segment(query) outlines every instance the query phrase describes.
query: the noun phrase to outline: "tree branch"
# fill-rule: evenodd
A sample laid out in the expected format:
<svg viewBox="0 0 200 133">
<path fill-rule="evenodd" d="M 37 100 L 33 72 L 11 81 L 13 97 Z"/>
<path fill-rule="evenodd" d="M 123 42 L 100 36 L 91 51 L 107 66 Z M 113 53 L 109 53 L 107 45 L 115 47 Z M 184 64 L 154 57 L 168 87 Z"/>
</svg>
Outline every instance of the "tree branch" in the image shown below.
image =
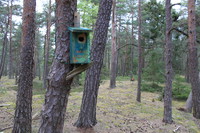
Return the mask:
<svg viewBox="0 0 200 133">
<path fill-rule="evenodd" d="M 181 5 L 181 3 L 177 3 L 173 4 L 169 7 L 172 8 L 173 6 L 180 5 Z"/>
<path fill-rule="evenodd" d="M 172 28 L 169 32 L 173 31 L 174 30 L 184 35 L 188 38 L 190 36 L 188 34 L 183 31 L 182 31 L 177 28 Z M 196 42 L 199 43 L 200 43 L 200 40 L 197 40 L 196 38 Z"/>
</svg>

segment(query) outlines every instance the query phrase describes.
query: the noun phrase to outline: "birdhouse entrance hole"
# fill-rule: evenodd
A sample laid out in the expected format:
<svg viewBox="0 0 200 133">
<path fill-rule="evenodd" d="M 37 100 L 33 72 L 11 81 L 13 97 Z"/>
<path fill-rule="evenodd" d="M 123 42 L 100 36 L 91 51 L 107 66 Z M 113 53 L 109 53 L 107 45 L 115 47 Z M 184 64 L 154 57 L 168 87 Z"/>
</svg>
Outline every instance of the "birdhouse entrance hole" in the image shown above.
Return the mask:
<svg viewBox="0 0 200 133">
<path fill-rule="evenodd" d="M 85 43 L 86 41 L 86 36 L 83 32 L 83 34 L 80 34 L 79 33 L 78 38 L 79 43 Z"/>
</svg>

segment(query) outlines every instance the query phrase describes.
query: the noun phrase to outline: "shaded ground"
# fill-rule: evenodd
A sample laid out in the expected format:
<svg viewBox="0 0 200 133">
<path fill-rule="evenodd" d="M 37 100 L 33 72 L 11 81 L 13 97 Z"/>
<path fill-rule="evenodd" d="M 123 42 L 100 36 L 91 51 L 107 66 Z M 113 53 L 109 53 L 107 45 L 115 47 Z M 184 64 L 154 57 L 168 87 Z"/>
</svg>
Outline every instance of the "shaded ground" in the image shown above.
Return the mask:
<svg viewBox="0 0 200 133">
<path fill-rule="evenodd" d="M 162 124 L 163 108 L 163 103 L 157 100 L 160 94 L 142 92 L 142 103 L 137 103 L 135 99 L 136 99 L 136 82 L 126 81 L 118 81 L 117 84 L 118 87 L 115 89 L 109 89 L 109 82 L 104 80 L 100 87 L 98 100 L 97 111 L 97 117 L 98 123 L 93 129 L 85 131 L 76 128 L 72 126 L 77 119 L 81 104 L 82 92 L 72 92 L 69 99 L 69 103 L 67 109 L 65 122 L 64 133 L 78 133 L 82 132 L 89 133 L 173 133 L 174 129 L 178 133 L 200 133 L 200 120 L 197 120 L 192 117 L 192 114 L 181 112 L 175 108 L 183 107 L 184 103 L 185 102 L 173 101 L 173 117 L 174 123 L 170 125 Z M 12 126 L 13 117 L 14 111 L 16 90 L 15 92 L 13 89 L 8 89 L 4 90 L 1 84 L 0 99 L 0 105 L 4 104 L 6 107 L 0 107 L 0 129 Z M 39 122 L 38 111 L 41 110 L 42 104 L 44 99 L 44 95 L 40 94 L 34 93 L 33 100 L 33 113 L 34 117 L 33 122 L 33 131 L 34 133 L 38 131 Z M 9 129 L 4 131 L 4 133 L 9 133 L 12 131 Z"/>
</svg>

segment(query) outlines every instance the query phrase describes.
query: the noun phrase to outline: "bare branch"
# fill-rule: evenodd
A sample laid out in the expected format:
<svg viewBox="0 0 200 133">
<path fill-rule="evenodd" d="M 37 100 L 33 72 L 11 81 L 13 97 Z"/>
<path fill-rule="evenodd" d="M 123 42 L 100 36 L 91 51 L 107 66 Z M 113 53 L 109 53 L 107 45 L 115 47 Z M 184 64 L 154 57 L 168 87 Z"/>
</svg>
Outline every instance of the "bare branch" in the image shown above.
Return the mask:
<svg viewBox="0 0 200 133">
<path fill-rule="evenodd" d="M 177 3 L 173 4 L 169 7 L 172 8 L 173 6 L 180 5 L 181 5 L 181 3 Z"/>
<path fill-rule="evenodd" d="M 172 32 L 174 30 L 184 35 L 188 38 L 190 36 L 188 34 L 183 31 L 182 31 L 177 28 L 173 28 L 168 32 Z M 200 43 L 200 40 L 196 40 L 197 43 Z"/>
</svg>

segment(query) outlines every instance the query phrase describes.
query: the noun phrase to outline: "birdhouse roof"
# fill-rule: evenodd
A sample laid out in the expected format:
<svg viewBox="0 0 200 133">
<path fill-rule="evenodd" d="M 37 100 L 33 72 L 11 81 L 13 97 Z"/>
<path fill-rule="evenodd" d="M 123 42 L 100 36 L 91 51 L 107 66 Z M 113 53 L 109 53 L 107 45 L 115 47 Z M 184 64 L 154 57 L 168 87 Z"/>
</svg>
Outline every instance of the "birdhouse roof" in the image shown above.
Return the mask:
<svg viewBox="0 0 200 133">
<path fill-rule="evenodd" d="M 92 30 L 92 29 L 80 27 L 69 27 L 68 29 L 72 32 L 91 32 Z"/>
</svg>

